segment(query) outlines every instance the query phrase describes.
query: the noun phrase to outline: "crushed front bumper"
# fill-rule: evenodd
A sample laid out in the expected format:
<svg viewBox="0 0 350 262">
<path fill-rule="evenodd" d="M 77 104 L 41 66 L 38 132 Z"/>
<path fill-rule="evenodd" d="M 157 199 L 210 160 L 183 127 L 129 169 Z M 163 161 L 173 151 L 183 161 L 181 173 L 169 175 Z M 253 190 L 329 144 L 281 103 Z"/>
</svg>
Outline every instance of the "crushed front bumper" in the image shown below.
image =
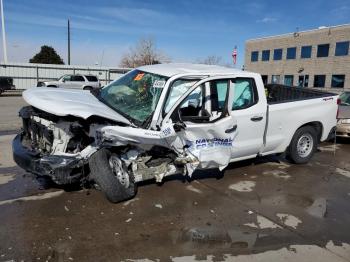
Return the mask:
<svg viewBox="0 0 350 262">
<path fill-rule="evenodd" d="M 14 139 L 12 144 L 14 161 L 22 168 L 28 172 L 38 175 L 43 176 L 47 176 L 51 178 L 55 183 L 60 184 L 70 184 L 78 182 L 81 178 L 83 174 L 84 162 L 80 159 L 75 157 L 69 156 L 53 155 L 41 156 L 40 153 L 29 149 L 22 144 L 22 140 L 23 134 L 18 134 Z"/>
</svg>

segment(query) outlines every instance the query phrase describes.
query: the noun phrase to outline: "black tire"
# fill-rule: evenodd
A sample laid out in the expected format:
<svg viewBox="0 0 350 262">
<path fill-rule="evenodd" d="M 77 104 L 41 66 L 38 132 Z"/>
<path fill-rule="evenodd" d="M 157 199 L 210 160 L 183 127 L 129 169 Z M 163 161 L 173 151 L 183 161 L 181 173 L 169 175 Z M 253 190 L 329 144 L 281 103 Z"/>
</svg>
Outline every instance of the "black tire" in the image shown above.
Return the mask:
<svg viewBox="0 0 350 262">
<path fill-rule="evenodd" d="M 94 89 L 92 87 L 88 86 L 87 86 L 82 89 L 84 90 L 91 91 Z"/>
<path fill-rule="evenodd" d="M 129 179 L 129 186 L 130 187 L 126 188 L 121 184 L 112 170 L 109 163 L 109 159 L 111 155 L 110 151 L 106 149 L 101 149 L 90 157 L 89 164 L 91 173 L 90 176 L 92 180 L 96 182 L 99 187 L 104 193 L 109 201 L 115 203 L 123 201 L 132 198 L 136 195 L 137 190 L 137 186 L 134 181 L 134 177 L 128 171 Z"/>
<path fill-rule="evenodd" d="M 286 152 L 287 158 L 296 164 L 304 164 L 308 162 L 312 157 L 317 149 L 317 144 L 318 142 L 316 129 L 310 126 L 305 126 L 300 128 L 296 131 Z M 305 150 L 298 150 L 298 144 L 300 141 L 301 137 L 306 138 L 304 145 L 305 143 Z"/>
</svg>

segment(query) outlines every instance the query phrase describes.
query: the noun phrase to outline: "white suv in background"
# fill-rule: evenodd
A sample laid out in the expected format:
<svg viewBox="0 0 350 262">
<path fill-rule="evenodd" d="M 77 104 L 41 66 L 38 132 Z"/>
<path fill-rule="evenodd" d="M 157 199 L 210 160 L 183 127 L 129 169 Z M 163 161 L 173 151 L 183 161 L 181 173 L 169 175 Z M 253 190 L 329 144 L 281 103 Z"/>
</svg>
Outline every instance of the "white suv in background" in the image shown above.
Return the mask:
<svg viewBox="0 0 350 262">
<path fill-rule="evenodd" d="M 100 81 L 97 77 L 93 75 L 88 75 L 74 74 L 72 75 L 64 75 L 61 77 L 56 81 L 42 81 L 38 82 L 37 87 L 45 87 L 64 88 L 79 89 L 88 90 L 97 89 L 101 87 Z"/>
</svg>

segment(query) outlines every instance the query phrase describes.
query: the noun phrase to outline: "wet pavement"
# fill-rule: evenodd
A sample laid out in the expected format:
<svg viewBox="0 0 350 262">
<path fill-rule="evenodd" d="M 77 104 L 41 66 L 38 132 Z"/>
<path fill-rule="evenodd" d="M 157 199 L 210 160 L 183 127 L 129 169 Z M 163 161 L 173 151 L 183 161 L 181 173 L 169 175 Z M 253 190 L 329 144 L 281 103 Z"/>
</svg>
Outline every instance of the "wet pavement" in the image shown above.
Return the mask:
<svg viewBox="0 0 350 262">
<path fill-rule="evenodd" d="M 62 189 L 43 179 L 39 180 L 16 166 L 11 157 L 11 141 L 14 136 L 12 129 L 18 126 L 17 119 L 12 119 L 7 126 L 1 114 L 0 156 L 0 261 L 314 261 L 350 261 L 350 141 L 342 140 L 337 145 L 323 143 L 310 163 L 305 165 L 292 165 L 280 158 L 271 157 L 231 164 L 225 171 L 223 175 L 214 170 L 196 173 L 194 180 L 187 180 L 179 176 L 170 179 L 161 185 L 146 183 L 140 185 L 136 198 L 123 203 L 110 204 L 101 193 L 92 189 Z"/>
</svg>

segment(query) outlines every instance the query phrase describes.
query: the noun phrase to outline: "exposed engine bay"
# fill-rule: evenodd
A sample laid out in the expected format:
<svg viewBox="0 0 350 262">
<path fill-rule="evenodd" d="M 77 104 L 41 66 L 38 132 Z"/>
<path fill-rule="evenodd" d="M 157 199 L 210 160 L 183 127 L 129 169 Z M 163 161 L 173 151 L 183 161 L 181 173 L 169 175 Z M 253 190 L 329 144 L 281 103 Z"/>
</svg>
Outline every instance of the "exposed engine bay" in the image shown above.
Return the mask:
<svg viewBox="0 0 350 262">
<path fill-rule="evenodd" d="M 113 154 L 109 160 L 110 166 L 121 183 L 126 183 L 126 176 L 121 175 L 126 171 L 131 173 L 135 182 L 154 179 L 158 182 L 162 181 L 163 177 L 179 172 L 183 172 L 176 154 L 169 149 L 160 145 L 153 145 L 141 144 L 132 137 L 123 139 L 111 134 L 108 127 L 113 128 L 118 124 L 118 128 L 129 128 L 124 124 L 114 122 L 110 120 L 97 117 L 93 117 L 86 120 L 71 116 L 67 117 L 59 117 L 30 106 L 21 109 L 20 114 L 23 120 L 23 131 L 21 135 L 21 144 L 36 157 L 34 174 L 50 176 L 56 184 L 70 184 L 89 180 L 89 157 L 101 148 L 107 148 Z M 153 136 L 148 133 L 151 138 Z"/>
</svg>

